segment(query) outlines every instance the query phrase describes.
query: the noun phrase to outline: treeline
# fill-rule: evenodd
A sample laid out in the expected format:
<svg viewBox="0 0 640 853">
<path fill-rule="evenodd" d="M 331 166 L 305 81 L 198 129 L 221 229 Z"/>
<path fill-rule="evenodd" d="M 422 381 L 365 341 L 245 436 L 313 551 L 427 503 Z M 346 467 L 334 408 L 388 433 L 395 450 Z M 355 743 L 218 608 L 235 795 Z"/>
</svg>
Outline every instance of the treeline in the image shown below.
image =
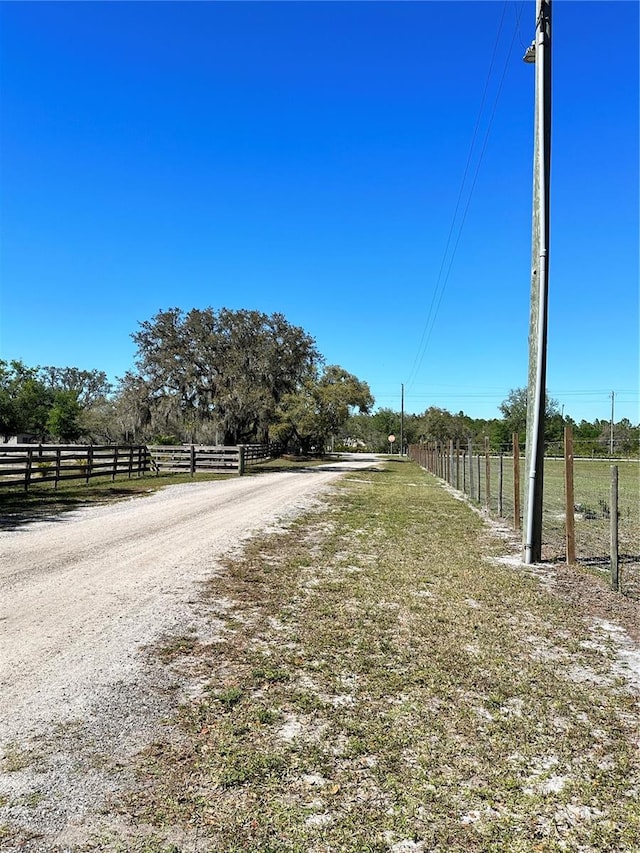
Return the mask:
<svg viewBox="0 0 640 853">
<path fill-rule="evenodd" d="M 21 360 L 0 361 L 0 434 L 5 442 L 14 436 L 40 441 L 111 443 L 198 444 L 230 445 L 276 441 L 286 448 L 306 453 L 323 450 L 328 446 L 383 452 L 389 450 L 388 435 L 395 434 L 397 451 L 401 433 L 401 413 L 386 408 L 372 413 L 373 400 L 368 384 L 336 365 L 327 365 L 311 335 L 289 323 L 282 314 L 267 315 L 258 311 L 205 308 L 185 312 L 173 307 L 141 323 L 132 336 L 137 348 L 133 367 L 113 386 L 102 369 L 84 370 L 75 367 L 27 366 Z M 525 443 L 527 389 L 515 389 L 501 402 L 499 419 L 480 419 L 434 407 L 403 417 L 403 444 L 473 440 L 482 444 L 488 435 L 492 451 L 512 451 L 512 435 L 518 432 L 521 449 Z M 548 454 L 561 455 L 565 424 L 573 425 L 574 453 L 579 456 L 609 456 L 611 447 L 611 422 L 604 420 L 577 423 L 561 412 L 556 400 L 546 399 L 545 445 Z M 640 441 L 640 427 L 625 419 L 614 424 L 613 445 L 615 456 L 638 456 Z"/>
<path fill-rule="evenodd" d="M 137 347 L 134 367 L 112 387 L 103 371 L 29 366 L 18 360 L 0 362 L 0 431 L 4 440 L 21 435 L 39 441 L 178 444 L 182 443 L 225 444 L 280 442 L 283 446 L 303 452 L 324 448 L 329 436 L 337 434 L 353 411 L 368 413 L 374 401 L 367 384 L 337 365 L 326 365 L 312 337 L 277 313 L 269 315 L 256 311 L 206 308 L 185 312 L 176 308 L 158 312 L 132 335 Z"/>
<path fill-rule="evenodd" d="M 494 452 L 512 452 L 514 432 L 518 434 L 520 450 L 525 448 L 527 398 L 526 389 L 516 389 L 511 391 L 499 407 L 503 417 L 492 419 L 475 419 L 460 411 L 456 415 L 443 408 L 430 407 L 422 414 L 405 414 L 402 426 L 404 445 L 426 442 L 447 443 L 451 440 L 459 441 L 464 447 L 470 438 L 477 445 L 483 446 L 485 437 L 489 438 L 490 449 Z M 574 455 L 585 457 L 608 457 L 611 449 L 611 421 L 597 419 L 591 423 L 583 419 L 578 423 L 561 412 L 556 401 L 547 399 L 545 417 L 545 452 L 549 455 L 563 455 L 564 427 L 570 424 L 573 433 Z M 369 449 L 378 452 L 387 452 L 389 448 L 388 436 L 393 434 L 399 443 L 401 431 L 401 413 L 385 407 L 369 415 L 355 415 L 349 418 L 340 434 L 337 447 Z M 613 450 L 615 456 L 638 456 L 640 451 L 640 425 L 633 425 L 626 417 L 613 425 Z"/>
</svg>

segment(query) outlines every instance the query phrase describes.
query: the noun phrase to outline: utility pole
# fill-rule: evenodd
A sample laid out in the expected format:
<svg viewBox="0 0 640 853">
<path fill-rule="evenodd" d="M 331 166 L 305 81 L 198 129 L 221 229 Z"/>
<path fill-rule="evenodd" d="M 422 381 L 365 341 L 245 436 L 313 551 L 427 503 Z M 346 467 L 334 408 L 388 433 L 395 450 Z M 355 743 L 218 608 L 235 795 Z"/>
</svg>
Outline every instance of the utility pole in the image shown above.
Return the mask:
<svg viewBox="0 0 640 853">
<path fill-rule="evenodd" d="M 610 457 L 613 457 L 614 453 L 614 401 L 615 393 L 613 390 L 611 393 L 611 410 L 610 433 Z"/>
<path fill-rule="evenodd" d="M 404 441 L 404 385 L 402 382 L 401 387 L 401 410 L 400 433 L 400 455 L 403 455 Z"/>
<path fill-rule="evenodd" d="M 534 42 L 525 55 L 524 62 L 535 62 L 535 108 L 531 288 L 529 340 L 529 354 L 526 443 L 526 461 L 527 483 L 524 496 L 523 559 L 527 565 L 541 560 L 544 456 L 544 436 L 546 397 L 546 373 L 548 301 L 549 201 L 551 114 L 551 0 L 536 0 L 536 36 Z"/>
</svg>

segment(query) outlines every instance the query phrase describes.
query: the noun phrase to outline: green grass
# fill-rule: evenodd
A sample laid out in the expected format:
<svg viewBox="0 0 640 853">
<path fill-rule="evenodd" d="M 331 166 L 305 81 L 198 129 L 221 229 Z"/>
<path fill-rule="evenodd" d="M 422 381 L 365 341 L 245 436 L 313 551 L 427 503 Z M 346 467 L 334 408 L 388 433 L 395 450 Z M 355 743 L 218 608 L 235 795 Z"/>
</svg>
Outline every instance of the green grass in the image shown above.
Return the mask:
<svg viewBox="0 0 640 853">
<path fill-rule="evenodd" d="M 640 847 L 640 772 L 637 749 L 637 701 L 612 672 L 613 649 L 607 637 L 593 634 L 579 605 L 547 591 L 535 577 L 496 561 L 504 546 L 490 536 L 474 513 L 411 463 L 395 461 L 383 471 L 348 475 L 324 514 L 316 512 L 291 524 L 289 531 L 254 541 L 210 582 L 203 601 L 216 624 L 223 623 L 218 643 L 174 643 L 170 663 L 188 678 L 208 674 L 208 689 L 180 707 L 165 736 L 138 757 L 139 784 L 119 804 L 121 818 L 131 826 L 125 845 L 128 851 L 165 850 L 180 836 L 179 851 L 195 849 L 229 853 L 319 853 L 409 850 L 420 851 L 637 851 Z M 115 831 L 99 849 L 120 851 L 124 842 Z M 235 604 L 222 610 L 215 603 L 222 598 Z"/>
<path fill-rule="evenodd" d="M 0 757 L 0 768 L 3 772 L 8 773 L 18 772 L 31 765 L 34 760 L 34 754 L 25 749 L 21 748 L 19 744 L 13 742 L 6 745 Z"/>
<path fill-rule="evenodd" d="M 293 456 L 287 455 L 249 466 L 246 470 L 246 474 L 253 475 L 257 475 L 270 472 L 303 470 L 312 467 L 316 467 L 330 463 L 333 457 L 329 455 L 322 457 Z"/>
<path fill-rule="evenodd" d="M 33 483 L 28 492 L 12 487 L 0 488 L 0 512 L 2 526 L 14 525 L 53 517 L 82 507 L 145 496 L 166 486 L 197 481 L 227 479 L 233 475 L 221 474 L 199 474 L 196 479 L 187 474 L 172 474 L 161 476 L 152 475 L 130 479 L 118 479 L 112 483 L 111 478 L 95 478 L 89 484 L 79 483 L 61 483 L 56 490 L 52 484 L 43 484 Z"/>
<path fill-rule="evenodd" d="M 15 486 L 0 485 L 0 526 L 11 527 L 35 521 L 48 519 L 82 507 L 145 496 L 168 485 L 219 480 L 233 478 L 238 474 L 212 473 L 198 473 L 193 477 L 189 474 L 149 475 L 130 479 L 119 478 L 112 482 L 110 477 L 93 478 L 88 485 L 82 482 L 61 482 L 56 489 L 52 483 L 32 482 L 28 492 Z M 293 459 L 286 458 L 273 460 L 248 467 L 245 475 L 258 475 L 264 472 L 295 470 L 316 465 L 326 464 L 327 460 Z"/>
<path fill-rule="evenodd" d="M 611 489 L 611 462 L 599 460 L 575 460 L 574 465 L 574 503 L 579 510 L 575 515 L 577 556 L 585 559 L 609 556 Z M 619 554 L 634 557 L 640 564 L 640 463 L 636 460 L 617 460 L 618 476 Z M 562 460 L 549 460 L 545 465 L 545 512 L 543 521 L 549 545 L 563 554 L 565 496 L 564 485 L 564 464 Z"/>
<path fill-rule="evenodd" d="M 578 508 L 574 514 L 577 561 L 603 572 L 608 572 L 610 549 L 611 460 L 576 459 L 574 463 L 574 505 Z M 613 460 L 618 468 L 619 550 L 623 588 L 630 594 L 640 598 L 640 462 L 636 460 Z M 543 524 L 543 558 L 547 560 L 565 560 L 565 502 L 564 459 L 545 458 L 544 471 Z M 511 457 L 503 457 L 503 516 L 513 525 L 514 521 L 513 472 L 513 461 Z M 492 516 L 497 517 L 499 512 L 499 457 L 490 457 L 490 507 Z M 474 482 L 473 501 L 486 506 L 485 461 L 481 457 L 479 493 L 477 460 L 474 456 Z M 520 459 L 520 504 L 522 513 L 526 480 L 525 461 Z M 469 493 L 469 475 L 467 469 L 466 480 L 460 474 L 460 489 L 466 481 L 466 492 Z"/>
</svg>

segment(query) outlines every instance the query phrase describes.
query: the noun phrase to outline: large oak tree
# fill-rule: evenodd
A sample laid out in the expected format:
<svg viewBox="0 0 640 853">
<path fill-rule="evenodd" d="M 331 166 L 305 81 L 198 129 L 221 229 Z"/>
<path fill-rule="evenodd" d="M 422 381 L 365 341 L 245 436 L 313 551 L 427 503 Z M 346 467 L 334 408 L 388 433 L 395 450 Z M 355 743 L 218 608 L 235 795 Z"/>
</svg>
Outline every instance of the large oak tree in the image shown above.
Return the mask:
<svg viewBox="0 0 640 853">
<path fill-rule="evenodd" d="M 184 311 L 177 308 L 161 311 L 151 319 L 140 324 L 140 329 L 132 335 L 137 347 L 136 363 L 137 373 L 126 374 L 120 392 L 136 398 L 139 411 L 145 411 L 148 422 L 171 432 L 181 423 L 183 438 L 193 441 L 200 440 L 214 429 L 225 444 L 267 440 L 269 426 L 284 395 L 295 391 L 321 360 L 313 339 L 302 328 L 291 325 L 279 312 L 269 315 L 251 310 L 214 309 L 210 308 Z"/>
</svg>

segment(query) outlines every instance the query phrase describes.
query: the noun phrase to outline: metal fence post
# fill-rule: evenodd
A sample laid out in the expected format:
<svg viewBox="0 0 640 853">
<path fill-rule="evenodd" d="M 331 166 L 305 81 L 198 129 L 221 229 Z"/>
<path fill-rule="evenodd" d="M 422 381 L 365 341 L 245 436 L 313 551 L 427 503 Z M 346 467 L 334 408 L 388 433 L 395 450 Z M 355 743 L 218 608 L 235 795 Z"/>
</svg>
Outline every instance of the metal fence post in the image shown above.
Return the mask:
<svg viewBox="0 0 640 853">
<path fill-rule="evenodd" d="M 513 433 L 513 470 L 514 524 L 514 529 L 519 530 L 521 526 L 520 511 L 520 462 L 519 439 L 518 433 Z"/>
<path fill-rule="evenodd" d="M 490 478 L 490 464 L 489 441 L 489 437 L 485 435 L 485 505 L 488 512 L 490 512 L 490 501 L 491 497 Z"/>
</svg>

